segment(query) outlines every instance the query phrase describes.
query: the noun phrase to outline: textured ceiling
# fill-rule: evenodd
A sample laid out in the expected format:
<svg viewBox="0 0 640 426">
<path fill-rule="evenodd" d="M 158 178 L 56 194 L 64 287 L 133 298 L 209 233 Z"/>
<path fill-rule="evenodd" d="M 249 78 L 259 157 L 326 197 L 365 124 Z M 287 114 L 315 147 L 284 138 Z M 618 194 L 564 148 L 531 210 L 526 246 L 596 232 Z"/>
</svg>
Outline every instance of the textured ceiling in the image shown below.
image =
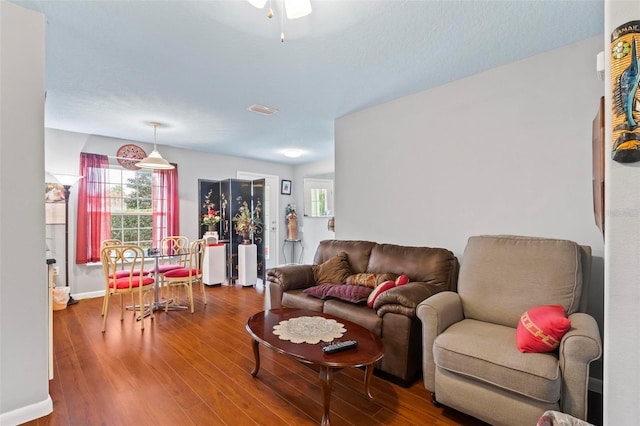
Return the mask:
<svg viewBox="0 0 640 426">
<path fill-rule="evenodd" d="M 294 164 L 333 158 L 333 121 L 340 116 L 455 80 L 603 33 L 603 1 L 390 1 L 312 0 L 313 14 L 296 20 L 281 20 L 281 0 L 272 0 L 275 17 L 267 20 L 265 10 L 256 9 L 245 0 L 219 1 L 10 1 L 45 14 L 47 21 L 46 105 L 45 127 L 152 143 L 153 137 L 152 121 L 163 123 L 157 136 L 160 153 L 164 145 L 200 151 Z M 256 103 L 279 109 L 275 115 L 261 116 L 246 110 Z M 298 159 L 286 159 L 281 152 L 286 148 L 298 148 L 305 153 Z M 285 32 L 285 43 L 279 41 L 281 29 Z"/>
</svg>

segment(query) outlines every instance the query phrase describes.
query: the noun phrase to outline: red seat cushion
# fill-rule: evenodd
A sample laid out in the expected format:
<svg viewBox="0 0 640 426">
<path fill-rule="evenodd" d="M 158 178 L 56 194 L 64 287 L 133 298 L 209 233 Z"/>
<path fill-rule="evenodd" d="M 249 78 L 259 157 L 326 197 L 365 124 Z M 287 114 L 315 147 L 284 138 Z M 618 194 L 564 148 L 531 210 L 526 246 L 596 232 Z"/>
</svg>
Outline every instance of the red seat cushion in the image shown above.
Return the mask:
<svg viewBox="0 0 640 426">
<path fill-rule="evenodd" d="M 125 277 L 116 279 L 116 289 L 122 289 L 129 288 L 129 276 Z M 145 286 L 154 283 L 154 278 L 152 277 L 146 276 L 142 278 L 142 285 Z M 132 280 L 132 287 L 136 288 L 140 285 L 140 281 L 137 277 Z M 113 288 L 114 284 L 111 280 L 108 287 Z"/>
<path fill-rule="evenodd" d="M 131 274 L 129 270 L 117 270 L 115 274 L 116 278 L 120 278 L 127 277 Z M 147 275 L 151 272 L 149 271 L 143 270 L 143 271 L 138 270 L 134 270 L 134 273 L 133 271 L 134 276 L 138 276 L 142 272 L 142 275 Z M 113 278 L 113 274 L 109 274 L 109 278 Z"/>
<path fill-rule="evenodd" d="M 200 270 L 196 269 L 192 269 L 190 270 L 186 268 L 181 268 L 179 269 L 175 269 L 164 273 L 164 276 L 168 278 L 175 278 L 188 277 L 191 270 L 191 275 L 193 276 L 201 274 Z"/>
<path fill-rule="evenodd" d="M 183 266 L 175 264 L 166 264 L 164 265 L 160 265 L 159 264 L 157 273 L 164 273 L 171 270 L 183 268 Z M 149 271 L 151 272 L 155 272 L 155 267 Z"/>
</svg>

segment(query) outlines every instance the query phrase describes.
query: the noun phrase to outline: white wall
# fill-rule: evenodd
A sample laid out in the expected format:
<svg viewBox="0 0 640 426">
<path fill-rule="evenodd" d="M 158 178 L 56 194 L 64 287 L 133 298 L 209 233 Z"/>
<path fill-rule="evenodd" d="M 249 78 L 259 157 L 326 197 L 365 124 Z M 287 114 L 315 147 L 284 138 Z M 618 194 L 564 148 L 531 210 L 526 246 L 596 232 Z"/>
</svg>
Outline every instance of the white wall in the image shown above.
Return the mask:
<svg viewBox="0 0 640 426">
<path fill-rule="evenodd" d="M 284 179 L 293 179 L 293 166 L 282 164 L 198 152 L 159 145 L 158 149 L 162 156 L 169 161 L 178 164 L 180 209 L 180 233 L 191 240 L 198 237 L 199 223 L 198 179 L 218 180 L 235 178 L 238 170 L 279 176 Z M 147 152 L 152 151 L 152 145 L 141 142 L 64 131 L 53 129 L 45 129 L 45 167 L 48 172 L 78 174 L 79 162 L 80 151 L 115 156 L 118 148 L 124 144 L 134 143 L 142 147 Z M 96 295 L 105 289 L 100 265 L 75 265 L 75 228 L 77 208 L 77 185 L 71 189 L 70 206 L 69 257 L 71 290 L 75 298 Z M 61 228 L 62 234 L 59 229 L 49 229 L 48 235 L 52 235 L 55 240 L 53 250 L 56 255 L 60 269 L 59 282 L 64 281 L 64 225 L 49 225 L 48 228 Z M 278 218 L 281 222 L 279 228 L 281 241 L 285 239 L 284 212 Z M 280 195 L 280 205 L 285 207 L 291 197 Z M 161 141 L 162 135 L 160 131 L 157 138 Z"/>
<path fill-rule="evenodd" d="M 42 15 L 0 0 L 0 271 L 0 425 L 11 425 L 21 423 L 52 412 L 52 402 L 48 392 L 48 295 L 47 272 L 45 257 L 43 192 L 44 188 L 44 160 L 43 139 L 44 113 L 45 21 Z"/>
<path fill-rule="evenodd" d="M 460 258 L 469 236 L 481 234 L 513 234 L 570 239 L 592 247 L 595 256 L 589 309 L 602 327 L 603 237 L 595 225 L 592 206 L 592 125 L 605 85 L 596 79 L 595 64 L 597 53 L 603 50 L 602 36 L 590 39 L 340 118 L 336 121 L 335 159 L 336 179 L 336 239 L 364 239 L 382 242 L 448 248 Z M 598 365 L 593 365 L 592 372 L 597 376 Z"/>
<path fill-rule="evenodd" d="M 640 163 L 622 164 L 610 160 L 607 154 L 605 164 L 605 230 L 606 234 L 605 255 L 605 334 L 604 349 L 605 353 L 604 372 L 604 425 L 628 425 L 637 424 L 640 417 L 640 406 L 637 399 L 640 394 L 640 363 L 637 356 L 640 351 L 640 322 L 637 315 L 640 300 Z M 610 87 L 610 60 L 609 49 L 611 32 L 619 26 L 633 20 L 640 21 L 640 2 L 636 1 L 605 1 L 605 17 L 604 48 L 606 60 L 606 85 Z M 611 147 L 611 92 L 607 89 L 605 99 L 605 124 L 606 146 Z M 636 35 L 636 41 L 640 44 L 640 35 Z"/>
</svg>

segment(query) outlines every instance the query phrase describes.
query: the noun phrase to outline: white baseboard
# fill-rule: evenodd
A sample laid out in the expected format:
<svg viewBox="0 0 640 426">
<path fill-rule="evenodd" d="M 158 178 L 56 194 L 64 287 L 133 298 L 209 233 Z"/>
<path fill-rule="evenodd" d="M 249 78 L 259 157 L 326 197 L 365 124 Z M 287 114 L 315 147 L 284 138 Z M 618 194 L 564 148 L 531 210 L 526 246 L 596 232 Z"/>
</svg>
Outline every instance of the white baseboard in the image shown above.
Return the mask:
<svg viewBox="0 0 640 426">
<path fill-rule="evenodd" d="M 590 376 L 588 386 L 588 390 L 596 393 L 603 394 L 603 380 L 591 377 Z"/>
<path fill-rule="evenodd" d="M 97 291 L 81 293 L 74 293 L 72 294 L 73 298 L 77 300 L 93 298 L 99 297 L 103 297 L 105 294 L 105 290 L 101 290 Z"/>
<path fill-rule="evenodd" d="M 23 407 L 17 409 L 12 411 L 0 414 L 0 425 L 7 426 L 14 426 L 28 422 L 50 414 L 53 410 L 53 405 L 51 397 L 47 394 L 47 398 L 43 401 Z"/>
</svg>

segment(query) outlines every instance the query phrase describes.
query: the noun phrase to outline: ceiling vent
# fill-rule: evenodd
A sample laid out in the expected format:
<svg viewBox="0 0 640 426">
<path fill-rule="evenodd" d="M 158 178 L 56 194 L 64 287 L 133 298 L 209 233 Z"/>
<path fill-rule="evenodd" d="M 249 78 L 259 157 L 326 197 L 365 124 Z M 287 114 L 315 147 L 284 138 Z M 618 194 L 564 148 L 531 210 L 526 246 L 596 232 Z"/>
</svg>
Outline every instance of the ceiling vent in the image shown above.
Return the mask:
<svg viewBox="0 0 640 426">
<path fill-rule="evenodd" d="M 279 109 L 272 108 L 262 105 L 256 104 L 252 104 L 248 109 L 248 110 L 259 114 L 266 115 L 271 115 L 277 112 L 278 110 Z"/>
</svg>

